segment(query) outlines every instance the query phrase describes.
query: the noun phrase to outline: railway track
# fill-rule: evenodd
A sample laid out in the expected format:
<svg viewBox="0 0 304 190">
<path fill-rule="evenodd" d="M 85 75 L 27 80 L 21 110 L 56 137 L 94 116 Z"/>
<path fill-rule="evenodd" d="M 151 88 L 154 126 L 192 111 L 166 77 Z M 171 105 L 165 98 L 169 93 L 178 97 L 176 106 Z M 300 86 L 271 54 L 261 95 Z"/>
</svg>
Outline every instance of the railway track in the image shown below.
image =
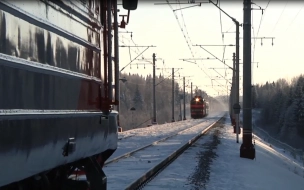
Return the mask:
<svg viewBox="0 0 304 190">
<path fill-rule="evenodd" d="M 105 166 L 106 166 L 114 162 L 116 162 L 124 158 L 130 157 L 132 155 L 136 153 L 149 147 L 155 146 L 160 143 L 166 141 L 166 140 L 178 135 L 184 132 L 188 131 L 197 126 L 198 125 L 196 125 L 189 128 L 183 130 L 176 133 L 163 138 L 159 140 L 155 141 L 151 143 L 145 144 L 147 145 L 141 146 L 141 147 L 131 151 L 119 156 L 112 159 L 108 160 L 105 162 Z M 131 135 L 124 138 L 123 139 L 129 138 L 136 135 Z M 203 121 L 201 123 L 209 121 L 207 120 Z"/>
<path fill-rule="evenodd" d="M 186 129 L 185 129 L 156 141 L 149 143 L 115 158 L 108 160 L 105 164 L 104 169 L 107 174 L 108 178 L 108 184 L 111 185 L 110 189 L 136 189 L 140 188 L 144 185 L 158 173 L 173 161 L 185 150 L 189 147 L 198 139 L 209 130 L 211 129 L 213 125 L 222 118 L 212 119 L 206 120 L 199 124 Z"/>
</svg>

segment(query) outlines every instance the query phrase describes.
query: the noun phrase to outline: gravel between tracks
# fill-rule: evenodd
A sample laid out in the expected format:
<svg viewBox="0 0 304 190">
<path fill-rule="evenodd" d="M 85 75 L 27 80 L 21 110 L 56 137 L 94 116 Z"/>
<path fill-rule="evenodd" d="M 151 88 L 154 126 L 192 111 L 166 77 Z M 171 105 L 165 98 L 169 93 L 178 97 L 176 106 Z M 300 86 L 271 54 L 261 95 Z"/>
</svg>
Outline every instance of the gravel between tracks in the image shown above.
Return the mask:
<svg viewBox="0 0 304 190">
<path fill-rule="evenodd" d="M 210 167 L 212 163 L 212 162 L 217 156 L 216 152 L 217 146 L 221 143 L 220 141 L 220 137 L 221 133 L 220 128 L 224 128 L 223 121 L 222 119 L 221 122 L 217 123 L 212 130 L 207 133 L 207 135 L 211 135 L 212 136 L 209 141 L 199 145 L 201 148 L 201 152 L 200 150 L 197 154 L 198 162 L 196 167 L 193 173 L 188 177 L 189 185 L 191 184 L 192 188 L 190 189 L 205 189 L 210 176 Z"/>
</svg>

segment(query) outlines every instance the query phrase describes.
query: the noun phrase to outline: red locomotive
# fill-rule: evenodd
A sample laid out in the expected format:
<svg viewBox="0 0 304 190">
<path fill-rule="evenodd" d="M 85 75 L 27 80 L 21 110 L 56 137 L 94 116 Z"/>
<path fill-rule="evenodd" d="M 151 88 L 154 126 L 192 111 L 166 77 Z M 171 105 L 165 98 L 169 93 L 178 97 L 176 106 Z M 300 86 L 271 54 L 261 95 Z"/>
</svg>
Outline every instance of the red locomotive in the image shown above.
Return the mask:
<svg viewBox="0 0 304 190">
<path fill-rule="evenodd" d="M 208 115 L 209 111 L 209 103 L 201 96 L 195 96 L 191 99 L 190 106 L 191 114 L 191 118 L 195 119 L 202 118 Z"/>
</svg>

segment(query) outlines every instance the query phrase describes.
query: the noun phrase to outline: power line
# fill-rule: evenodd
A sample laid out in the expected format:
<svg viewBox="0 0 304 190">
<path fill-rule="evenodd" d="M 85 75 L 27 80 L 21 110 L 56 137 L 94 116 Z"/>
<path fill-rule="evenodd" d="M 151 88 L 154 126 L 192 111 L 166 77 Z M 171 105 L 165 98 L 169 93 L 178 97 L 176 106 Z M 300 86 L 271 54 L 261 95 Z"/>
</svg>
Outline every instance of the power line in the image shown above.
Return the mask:
<svg viewBox="0 0 304 190">
<path fill-rule="evenodd" d="M 185 39 L 189 49 L 193 58 L 194 58 L 194 55 L 191 47 L 189 43 L 188 38 L 190 39 L 190 37 L 187 38 L 182 27 L 177 15 L 173 8 L 170 4 L 168 0 L 166 0 L 167 3 L 173 12 L 180 28 L 184 37 L 184 39 Z M 210 78 L 210 76 L 205 72 L 207 71 L 205 71 L 198 65 L 197 64 L 195 60 L 195 64 Z"/>
<path fill-rule="evenodd" d="M 194 57 L 193 52 L 187 38 L 186 37 L 185 33 L 184 32 L 180 22 L 176 13 L 171 5 L 170 5 L 168 0 L 166 0 L 167 3 L 171 9 L 174 14 L 180 28 L 185 39 L 189 49 L 190 49 L 190 53 L 191 51 L 192 57 L 193 55 Z"/>
<path fill-rule="evenodd" d="M 127 46 L 131 45 L 130 44 L 130 40 L 126 38 L 123 36 L 122 37 L 123 39 L 118 41 L 122 42 L 121 43 Z M 135 51 L 137 50 L 131 49 L 129 46 L 129 51 L 130 61 L 131 59 L 131 51 L 138 55 L 139 53 L 137 52 L 140 50 L 138 50 L 138 46 L 137 49 L 138 51 Z M 122 40 L 125 39 L 129 41 L 129 44 L 127 44 Z"/>
<path fill-rule="evenodd" d="M 259 25 L 258 30 L 256 35 L 255 36 L 254 30 L 254 29 L 252 26 L 253 32 L 254 42 L 252 56 L 252 63 L 254 63 L 255 57 L 255 53 L 256 39 L 258 38 L 254 38 L 256 37 L 254 36 L 258 37 L 261 25 L 262 22 L 264 17 L 266 16 L 264 15 L 267 8 L 268 8 L 270 1 L 271 0 L 269 0 L 264 10 L 262 8 L 262 16 L 261 16 Z M 252 83 L 254 83 L 254 79 L 253 75 L 254 69 L 253 67 L 251 70 L 252 74 L 251 72 L 252 79 Z M 253 10 L 252 12 L 252 24 L 253 22 Z M 284 8 L 285 10 L 286 5 L 286 3 Z M 281 14 L 282 16 L 282 14 L 284 10 L 283 10 Z M 278 24 L 278 21 L 277 22 Z"/>
<path fill-rule="evenodd" d="M 122 38 L 128 40 L 129 44 L 130 45 L 125 45 L 127 44 L 122 40 L 122 42 L 120 39 L 120 43 L 121 42 L 126 46 L 123 47 L 127 47 L 129 51 L 130 61 L 130 63 L 123 67 L 120 71 L 120 72 L 125 69 L 129 64 L 131 69 L 131 64 L 137 57 L 141 56 L 142 59 L 145 59 L 144 55 L 143 55 L 146 50 L 150 47 L 154 47 L 153 45 L 151 46 L 138 46 L 134 41 L 132 37 L 132 32 L 131 35 L 131 40 L 129 39 L 125 38 L 122 34 Z M 131 52 L 132 50 L 136 55 L 135 54 L 136 58 L 134 59 L 132 59 Z M 146 47 L 146 49 L 140 52 L 139 47 Z M 132 49 L 131 47 L 136 47 L 137 51 Z M 134 45 L 135 46 L 131 46 L 130 44 L 132 40 L 132 42 Z"/>
<path fill-rule="evenodd" d="M 252 62 L 254 62 L 255 55 L 255 51 L 256 39 L 254 36 L 255 35 L 257 38 L 260 30 L 260 28 L 261 24 L 264 17 L 264 13 L 265 15 L 264 10 L 265 12 L 268 6 L 269 6 L 270 0 L 269 0 L 267 4 L 265 9 L 263 10 L 262 15 L 260 19 L 260 21 L 257 33 L 256 36 L 254 33 L 254 29 L 252 26 L 253 32 L 253 37 L 255 38 L 254 41 L 253 51 L 252 60 L 253 58 Z M 252 24 L 253 22 L 253 10 L 252 12 Z M 252 71 L 253 73 L 253 68 Z"/>
<path fill-rule="evenodd" d="M 288 4 L 288 1 L 287 1 L 278 19 L 271 33 L 272 34 L 276 27 L 285 9 L 287 4 Z"/>
<path fill-rule="evenodd" d="M 235 24 L 233 22 L 232 24 L 226 32 L 230 32 L 229 31 Z"/>
<path fill-rule="evenodd" d="M 186 32 L 186 35 L 183 29 L 176 13 L 175 12 L 175 11 L 170 4 L 168 0 L 166 0 L 167 3 L 173 12 L 180 28 L 185 39 L 189 49 L 193 58 L 194 58 L 194 54 L 190 45 L 190 42 L 192 46 L 192 42 L 189 40 L 191 40 L 187 31 L 186 25 L 184 24 Z M 199 66 L 196 62 L 195 60 L 194 63 L 208 76 L 211 80 L 211 78 L 204 69 Z M 183 15 L 182 17 L 183 21 L 184 21 Z M 204 63 L 203 66 L 205 67 Z M 180 3 L 181 2 L 177 3 L 180 4 Z M 188 38 L 186 37 L 187 35 L 188 37 Z"/>
<path fill-rule="evenodd" d="M 190 45 L 192 45 L 191 39 L 187 29 L 187 26 L 186 26 L 183 14 L 182 10 L 180 10 L 181 14 L 181 15 L 185 29 L 187 36 L 190 42 Z M 181 9 L 180 1 L 178 0 L 179 6 Z"/>
<path fill-rule="evenodd" d="M 266 6 L 265 10 L 266 10 L 271 0 L 269 0 L 267 5 Z"/>
<path fill-rule="evenodd" d="M 287 28 L 285 32 L 289 29 L 294 20 L 296 19 L 298 15 L 301 11 L 304 5 L 302 5 L 302 6 L 293 19 Z"/>
<path fill-rule="evenodd" d="M 257 33 L 256 37 L 257 36 L 258 36 L 261 24 L 265 13 L 263 14 L 262 14 L 259 25 Z M 265 9 L 264 10 L 265 12 L 270 2 L 270 0 L 269 0 L 267 4 Z"/>
</svg>

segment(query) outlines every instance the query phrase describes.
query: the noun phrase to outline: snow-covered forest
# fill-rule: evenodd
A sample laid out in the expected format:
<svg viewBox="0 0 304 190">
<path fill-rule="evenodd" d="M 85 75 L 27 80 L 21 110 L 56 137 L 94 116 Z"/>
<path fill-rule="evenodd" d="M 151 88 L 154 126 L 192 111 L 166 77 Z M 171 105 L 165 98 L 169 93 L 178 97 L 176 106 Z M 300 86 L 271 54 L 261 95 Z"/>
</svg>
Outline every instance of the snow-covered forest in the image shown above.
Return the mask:
<svg viewBox="0 0 304 190">
<path fill-rule="evenodd" d="M 266 82 L 265 84 L 253 86 L 252 91 L 252 98 L 253 108 L 257 109 L 261 109 L 261 113 L 257 125 L 265 130 L 274 137 L 296 148 L 303 148 L 304 140 L 304 75 L 299 76 L 294 78 L 289 81 L 285 79 L 280 79 L 275 82 Z"/>
<path fill-rule="evenodd" d="M 120 125 L 123 130 L 133 129 L 134 128 L 145 127 L 151 124 L 151 119 L 153 116 L 153 87 L 152 89 L 153 84 L 152 75 L 144 77 L 137 74 L 121 74 L 119 78 L 124 78 L 127 80 L 126 82 L 120 81 Z M 162 124 L 167 122 L 171 122 L 172 118 L 172 82 L 171 77 L 167 78 L 160 75 L 156 77 L 156 86 L 155 90 L 156 98 L 156 115 L 158 124 Z M 174 117 L 175 121 L 180 120 L 183 115 L 183 86 L 179 86 L 178 81 L 175 81 L 174 86 L 175 86 L 174 95 L 174 112 L 175 110 Z M 210 102 L 210 107 L 213 109 L 218 109 L 218 107 L 223 106 L 217 100 L 213 98 L 208 96 L 204 91 L 200 89 L 195 89 L 193 86 L 193 95 L 197 94 L 203 96 L 206 100 Z M 191 94 L 186 92 L 185 96 L 186 112 L 186 119 L 189 119 L 190 111 L 190 100 Z M 186 87 L 189 89 L 189 86 Z"/>
</svg>

